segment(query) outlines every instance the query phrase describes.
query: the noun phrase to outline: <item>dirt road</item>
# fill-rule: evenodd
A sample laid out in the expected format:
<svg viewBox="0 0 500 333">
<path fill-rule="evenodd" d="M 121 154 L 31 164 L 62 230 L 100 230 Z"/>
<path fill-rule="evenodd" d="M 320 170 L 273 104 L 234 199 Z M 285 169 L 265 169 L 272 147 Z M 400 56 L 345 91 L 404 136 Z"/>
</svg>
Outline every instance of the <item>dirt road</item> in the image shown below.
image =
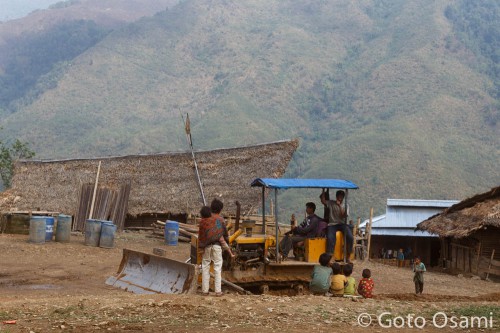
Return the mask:
<svg viewBox="0 0 500 333">
<path fill-rule="evenodd" d="M 53 332 L 66 331 L 81 332 L 100 331 L 119 332 L 123 331 L 160 332 L 270 332 L 279 331 L 298 332 L 309 331 L 328 332 L 340 330 L 359 332 L 382 332 L 400 326 L 403 331 L 416 331 L 420 325 L 427 331 L 458 331 L 452 328 L 455 322 L 459 331 L 498 331 L 500 327 L 500 284 L 427 271 L 423 297 L 413 296 L 412 272 L 408 269 L 369 263 L 355 262 L 354 278 L 359 279 L 362 268 L 370 268 L 375 282 L 376 299 L 355 302 L 349 299 L 307 295 L 302 296 L 240 295 L 229 292 L 223 297 L 204 297 L 200 295 L 136 295 L 104 285 L 106 278 L 115 273 L 121 260 L 121 252 L 123 247 L 152 253 L 152 248 L 163 245 L 161 240 L 147 237 L 149 233 L 133 233 L 118 234 L 114 250 L 83 246 L 83 235 L 73 233 L 70 244 L 52 242 L 41 245 L 28 243 L 25 235 L 0 235 L 0 332 Z M 166 247 L 168 257 L 184 261 L 189 256 L 189 244 L 180 243 L 175 247 Z M 3 323 L 15 320 L 15 324 Z"/>
</svg>

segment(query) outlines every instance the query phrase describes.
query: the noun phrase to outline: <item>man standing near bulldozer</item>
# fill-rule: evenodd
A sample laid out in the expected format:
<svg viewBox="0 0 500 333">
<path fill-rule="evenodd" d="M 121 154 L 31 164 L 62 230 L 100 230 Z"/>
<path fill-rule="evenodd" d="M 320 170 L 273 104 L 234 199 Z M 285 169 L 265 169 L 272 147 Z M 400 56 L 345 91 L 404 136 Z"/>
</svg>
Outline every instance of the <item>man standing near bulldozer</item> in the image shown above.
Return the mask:
<svg viewBox="0 0 500 333">
<path fill-rule="evenodd" d="M 224 219 L 220 214 L 224 204 L 218 199 L 214 199 L 211 203 L 210 209 L 211 213 L 210 217 L 204 217 L 199 223 L 198 246 L 202 255 L 202 295 L 209 296 L 210 266 L 213 260 L 214 276 L 214 288 L 216 296 L 222 296 L 221 285 L 222 263 L 223 265 L 222 250 L 220 241 L 220 237 L 224 237 L 228 243 L 228 235 Z M 207 212 L 201 212 L 203 216 Z"/>
<path fill-rule="evenodd" d="M 345 196 L 345 192 L 341 190 L 336 192 L 336 200 L 327 200 L 324 188 L 321 195 L 321 201 L 329 210 L 329 217 L 327 229 L 327 253 L 333 256 L 336 242 L 336 232 L 341 231 L 344 235 L 347 245 L 346 257 L 348 262 L 350 262 L 349 258 L 353 247 L 353 237 L 352 232 L 349 226 L 346 222 L 346 218 L 349 214 L 349 206 L 343 203 Z"/>
</svg>

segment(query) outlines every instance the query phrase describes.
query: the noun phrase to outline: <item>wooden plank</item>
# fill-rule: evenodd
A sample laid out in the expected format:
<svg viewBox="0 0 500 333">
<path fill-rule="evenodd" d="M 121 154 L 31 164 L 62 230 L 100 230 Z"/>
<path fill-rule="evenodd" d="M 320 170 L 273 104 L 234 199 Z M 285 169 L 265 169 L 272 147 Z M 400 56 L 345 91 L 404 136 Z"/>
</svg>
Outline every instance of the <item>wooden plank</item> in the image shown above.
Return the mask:
<svg viewBox="0 0 500 333">
<path fill-rule="evenodd" d="M 466 260 L 467 256 L 466 253 L 467 249 L 463 247 L 461 249 L 462 254 L 462 258 L 463 272 L 466 272 Z"/>
<path fill-rule="evenodd" d="M 493 249 L 490 260 L 487 273 L 486 275 L 486 279 L 488 279 L 492 266 L 492 262 L 494 257 L 495 249 Z"/>
<path fill-rule="evenodd" d="M 151 227 L 127 227 L 126 230 L 152 230 L 155 228 Z"/>
<path fill-rule="evenodd" d="M 465 249 L 474 249 L 474 247 L 461 245 L 462 244 L 452 243 L 452 246 L 455 246 L 456 248 Z"/>
<path fill-rule="evenodd" d="M 192 236 L 196 236 L 198 234 L 192 233 L 181 228 L 179 228 L 179 234 L 184 234 L 182 235 L 190 237 Z"/>
<path fill-rule="evenodd" d="M 181 222 L 177 222 L 179 226 L 179 228 L 182 228 L 187 231 L 197 234 L 199 229 L 198 226 L 187 224 Z M 156 223 L 163 226 L 166 224 L 165 222 L 158 220 L 157 219 Z"/>
<path fill-rule="evenodd" d="M 479 265 L 481 253 L 481 242 L 479 242 L 478 249 L 477 257 L 476 261 L 477 259 L 476 268 L 476 274 L 479 274 Z"/>
<path fill-rule="evenodd" d="M 358 218 L 357 222 L 354 227 L 353 234 L 353 248 L 351 250 L 354 255 L 356 255 L 355 248 L 357 242 L 357 238 L 358 230 L 360 222 L 360 218 Z"/>
<path fill-rule="evenodd" d="M 480 265 L 483 266 L 488 266 L 491 262 L 491 265 L 496 267 L 500 267 L 500 261 L 494 259 L 488 258 L 484 256 L 481 256 L 480 259 Z"/>
<path fill-rule="evenodd" d="M 496 268 L 492 267 L 487 270 L 485 270 L 486 274 L 487 272 L 486 279 L 488 279 L 490 274 L 500 276 L 500 268 Z"/>
<path fill-rule="evenodd" d="M 52 211 L 42 211 L 30 210 L 28 211 L 4 211 L 0 212 L 0 214 L 11 215 L 19 214 L 22 215 L 29 215 L 30 213 L 33 215 L 49 215 L 51 216 L 60 214 L 58 213 L 60 212 Z"/>
</svg>

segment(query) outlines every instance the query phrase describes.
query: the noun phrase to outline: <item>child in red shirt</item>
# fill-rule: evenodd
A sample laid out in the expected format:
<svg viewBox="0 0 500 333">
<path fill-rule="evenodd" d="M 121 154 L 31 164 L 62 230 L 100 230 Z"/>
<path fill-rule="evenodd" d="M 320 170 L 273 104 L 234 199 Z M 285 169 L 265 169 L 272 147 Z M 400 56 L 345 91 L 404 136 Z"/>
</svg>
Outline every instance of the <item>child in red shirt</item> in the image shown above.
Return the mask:
<svg viewBox="0 0 500 333">
<path fill-rule="evenodd" d="M 364 297 L 365 298 L 372 298 L 373 296 L 374 281 L 371 277 L 371 271 L 368 269 L 364 269 L 362 273 L 362 277 L 364 277 L 359 281 L 358 288 L 358 294 Z"/>
</svg>

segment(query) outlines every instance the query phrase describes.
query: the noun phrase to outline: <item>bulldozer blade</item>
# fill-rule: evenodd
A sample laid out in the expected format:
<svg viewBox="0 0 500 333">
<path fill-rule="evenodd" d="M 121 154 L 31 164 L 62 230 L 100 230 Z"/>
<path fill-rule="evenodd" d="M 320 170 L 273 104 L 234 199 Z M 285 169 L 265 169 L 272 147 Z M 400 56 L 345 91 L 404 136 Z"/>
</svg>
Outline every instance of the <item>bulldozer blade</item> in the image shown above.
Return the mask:
<svg viewBox="0 0 500 333">
<path fill-rule="evenodd" d="M 198 270 L 196 266 L 171 259 L 154 255 L 127 249 L 123 249 L 123 257 L 117 274 L 108 278 L 105 283 L 108 285 L 116 287 L 138 294 L 154 294 L 158 293 L 169 294 L 196 293 L 197 283 Z"/>
</svg>

